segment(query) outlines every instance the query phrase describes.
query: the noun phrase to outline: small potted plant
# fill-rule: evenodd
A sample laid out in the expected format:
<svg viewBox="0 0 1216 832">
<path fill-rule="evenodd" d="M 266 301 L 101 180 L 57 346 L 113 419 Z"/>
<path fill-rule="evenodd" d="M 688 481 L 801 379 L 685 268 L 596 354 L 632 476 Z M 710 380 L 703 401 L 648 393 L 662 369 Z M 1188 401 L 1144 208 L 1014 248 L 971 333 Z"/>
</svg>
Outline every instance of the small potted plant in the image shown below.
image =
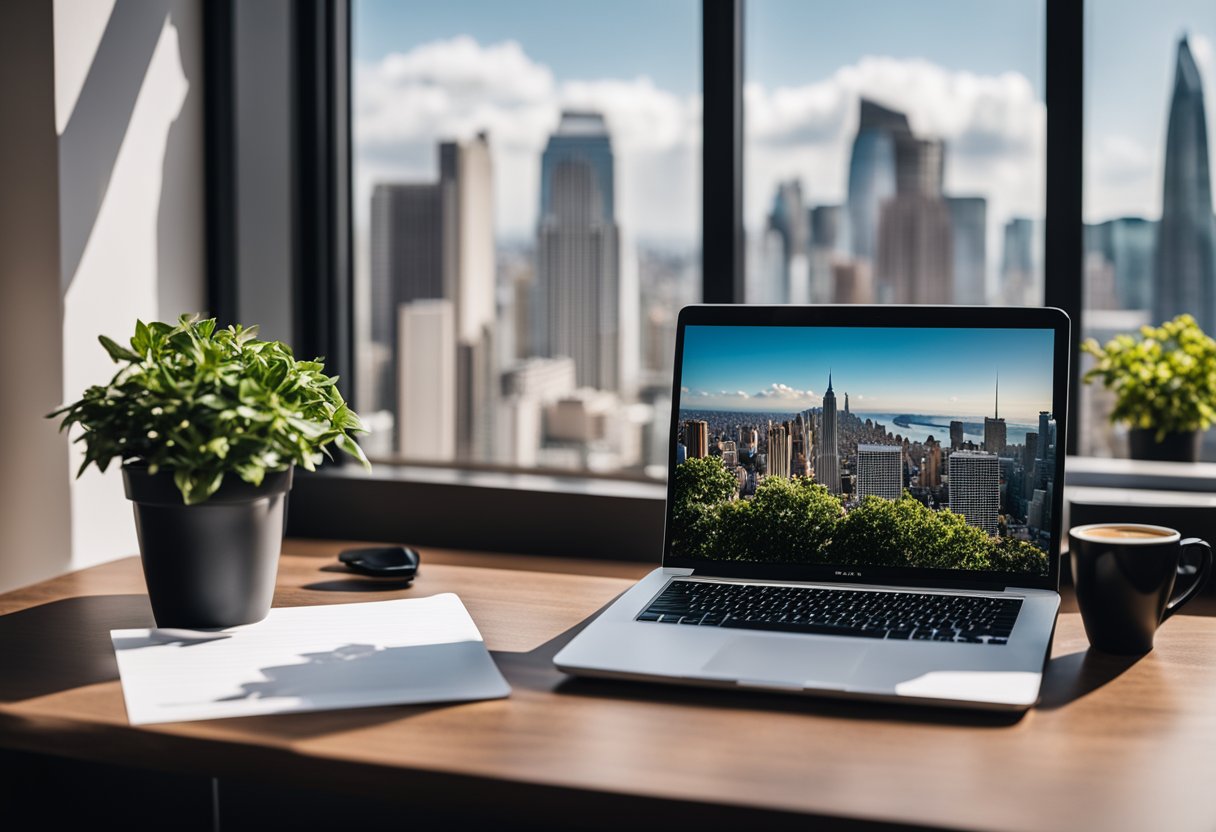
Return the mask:
<svg viewBox="0 0 1216 832">
<path fill-rule="evenodd" d="M 1204 333 L 1190 314 L 1182 314 L 1158 327 L 1142 326 L 1138 338 L 1130 334 L 1119 335 L 1102 347 L 1091 337 L 1080 348 L 1097 360 L 1084 377 L 1086 384 L 1098 380 L 1117 397 L 1110 416 L 1111 421 L 1129 426 L 1130 453 L 1132 458 L 1192 462 L 1198 460 L 1201 432 L 1209 428 L 1216 417 L 1216 341 Z"/>
<path fill-rule="evenodd" d="M 86 452 L 77 477 L 91 464 L 104 471 L 115 458 L 121 459 L 126 496 L 133 501 L 144 574 L 158 627 L 219 628 L 260 621 L 268 613 L 273 594 L 294 465 L 313 470 L 333 445 L 368 464 L 354 436 L 365 432 L 357 415 L 348 407 L 320 361 L 298 361 L 282 342 L 257 340 L 257 327 L 217 329 L 215 321 L 183 315 L 178 324 L 137 322 L 129 349 L 102 335 L 99 340 L 114 361 L 123 365 L 108 385 L 88 387 L 81 399 L 49 415 L 62 416 L 61 431 L 78 424 Z"/>
</svg>

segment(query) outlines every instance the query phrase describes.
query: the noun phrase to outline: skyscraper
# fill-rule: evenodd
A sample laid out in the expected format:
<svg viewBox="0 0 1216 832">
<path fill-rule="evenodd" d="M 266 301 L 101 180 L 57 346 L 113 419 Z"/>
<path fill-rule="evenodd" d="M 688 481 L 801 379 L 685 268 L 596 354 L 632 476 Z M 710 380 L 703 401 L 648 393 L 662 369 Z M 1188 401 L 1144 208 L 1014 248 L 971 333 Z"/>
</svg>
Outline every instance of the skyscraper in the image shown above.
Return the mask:
<svg viewBox="0 0 1216 832">
<path fill-rule="evenodd" d="M 890 500 L 898 500 L 902 495 L 903 488 L 902 473 L 902 447 L 897 445 L 859 444 L 857 448 L 857 496 L 859 500 L 871 495 Z"/>
<path fill-rule="evenodd" d="M 708 423 L 703 420 L 688 420 L 683 423 L 683 443 L 686 449 L 688 458 L 702 458 L 708 456 Z"/>
<path fill-rule="evenodd" d="M 841 494 L 841 484 L 838 443 L 838 415 L 836 409 L 836 400 L 832 386 L 831 372 L 829 374 L 828 387 L 823 397 L 819 429 L 815 433 L 815 439 L 818 444 L 815 466 L 815 480 L 827 487 L 832 494 Z"/>
<path fill-rule="evenodd" d="M 1166 141 L 1162 215 L 1157 238 L 1154 313 L 1156 323 L 1185 312 L 1191 313 L 1206 332 L 1216 331 L 1216 229 L 1214 225 L 1207 129 L 1201 76 L 1185 36 L 1178 43 L 1174 84 Z"/>
<path fill-rule="evenodd" d="M 767 432 L 767 454 L 766 458 L 767 472 L 768 477 L 776 477 L 791 478 L 792 447 L 790 434 L 784 425 L 770 423 Z"/>
<path fill-rule="evenodd" d="M 848 215 L 849 249 L 856 258 L 873 259 L 877 242 L 877 226 L 880 207 L 884 201 L 894 196 L 897 188 L 896 141 L 898 137 L 911 137 L 911 131 L 905 115 L 863 98 L 860 102 L 860 113 L 858 131 L 853 143 L 850 160 L 847 203 Z"/>
<path fill-rule="evenodd" d="M 403 457 L 426 460 L 454 458 L 457 446 L 457 428 L 456 349 L 454 304 L 445 298 L 415 300 L 398 307 L 398 354 L 405 358 L 398 367 L 397 449 Z"/>
<path fill-rule="evenodd" d="M 821 205 L 808 209 L 808 265 L 810 289 L 810 302 L 815 303 L 841 302 L 834 294 L 833 266 L 848 257 L 847 244 L 846 215 L 841 205 Z"/>
<path fill-rule="evenodd" d="M 1043 301 L 1042 268 L 1043 246 L 1042 221 L 1016 217 L 1009 220 L 1004 227 L 1000 295 L 1007 305 L 1040 305 Z"/>
<path fill-rule="evenodd" d="M 381 183 L 374 186 L 371 203 L 371 336 L 374 347 L 381 353 L 377 376 L 376 405 L 379 410 L 396 411 L 398 404 L 397 386 L 400 361 L 398 331 L 400 305 L 420 299 L 443 298 L 442 231 L 443 210 L 439 183 L 411 184 Z"/>
<path fill-rule="evenodd" d="M 958 450 L 962 445 L 964 441 L 964 429 L 963 422 L 959 420 L 954 420 L 950 422 L 950 444 L 952 450 Z"/>
<path fill-rule="evenodd" d="M 610 139 L 604 119 L 600 113 L 566 111 L 542 156 L 540 215 L 537 252 L 537 349 L 543 356 L 570 356 L 575 360 L 578 385 L 617 391 L 621 382 L 620 259 L 619 231 L 614 214 L 614 163 Z"/>
<path fill-rule="evenodd" d="M 987 247 L 986 200 L 982 197 L 946 197 L 951 219 L 953 284 L 952 289 L 952 303 L 979 305 L 986 303 L 985 277 L 987 258 Z"/>
<path fill-rule="evenodd" d="M 950 209 L 943 199 L 941 190 L 944 162 L 944 146 L 941 141 L 898 135 L 895 142 L 896 151 L 897 193 L 880 205 L 874 273 L 879 302 L 949 304 L 953 293 L 953 241 Z"/>
<path fill-rule="evenodd" d="M 406 339 L 399 336 L 400 308 L 417 301 L 443 299 L 452 303 L 451 347 L 454 358 L 453 380 L 457 395 L 454 417 L 455 446 L 452 454 L 430 458 L 489 458 L 491 451 L 496 397 L 493 358 L 495 252 L 492 210 L 492 171 L 488 139 L 484 133 L 469 141 L 441 143 L 438 148 L 439 180 L 433 183 L 377 184 L 372 195 L 372 341 L 383 346 L 392 357 L 388 373 L 381 373 L 380 404 L 398 410 L 401 402 L 427 396 L 430 388 L 404 389 L 406 379 L 421 379 L 428 375 L 405 366 L 407 362 L 434 362 L 433 348 L 446 352 L 448 344 L 400 351 Z M 434 310 L 423 310 L 423 317 L 433 317 Z M 399 429 L 397 446 L 405 447 Z"/>
<path fill-rule="evenodd" d="M 808 246 L 808 217 L 804 206 L 800 181 L 792 180 L 779 183 L 768 222 L 768 230 L 775 235 L 779 245 L 773 247 L 770 255 L 777 259 L 766 271 L 776 277 L 778 285 L 771 288 L 775 299 L 782 303 L 792 302 L 803 303 L 808 301 L 809 280 L 807 256 Z"/>
<path fill-rule="evenodd" d="M 955 451 L 950 455 L 948 464 L 949 478 L 949 506 L 951 511 L 963 515 L 967 524 L 979 528 L 992 535 L 998 534 L 999 525 L 998 514 L 1000 498 L 999 460 L 995 454 L 966 451 Z"/>
<path fill-rule="evenodd" d="M 996 388 L 993 417 L 985 417 L 984 424 L 984 450 L 993 454 L 999 454 L 1004 453 L 1007 443 L 1007 428 L 1005 420 L 999 417 L 999 376 L 996 382 Z"/>
</svg>

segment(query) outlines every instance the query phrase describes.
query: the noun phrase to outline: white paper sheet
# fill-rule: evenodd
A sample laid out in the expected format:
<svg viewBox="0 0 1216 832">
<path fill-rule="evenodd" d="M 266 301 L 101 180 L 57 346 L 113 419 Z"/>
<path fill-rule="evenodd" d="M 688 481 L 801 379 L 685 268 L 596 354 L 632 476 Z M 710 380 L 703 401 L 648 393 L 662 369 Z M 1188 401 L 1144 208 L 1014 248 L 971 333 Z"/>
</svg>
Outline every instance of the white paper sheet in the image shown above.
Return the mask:
<svg viewBox="0 0 1216 832">
<path fill-rule="evenodd" d="M 273 609 L 262 622 L 218 631 L 135 629 L 111 630 L 129 721 L 139 724 L 382 705 L 461 701 L 507 697 L 511 690 L 490 656 L 476 626 L 456 594 L 446 593 L 425 598 L 322 606 Z"/>
</svg>

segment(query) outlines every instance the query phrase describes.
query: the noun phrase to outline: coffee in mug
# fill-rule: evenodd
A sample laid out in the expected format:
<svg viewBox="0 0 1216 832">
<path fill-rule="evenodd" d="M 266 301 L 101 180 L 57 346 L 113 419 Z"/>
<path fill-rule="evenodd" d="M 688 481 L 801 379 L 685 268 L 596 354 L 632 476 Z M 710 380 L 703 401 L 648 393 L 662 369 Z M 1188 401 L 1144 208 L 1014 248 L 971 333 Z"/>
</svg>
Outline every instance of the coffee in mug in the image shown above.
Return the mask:
<svg viewBox="0 0 1216 832">
<path fill-rule="evenodd" d="M 1182 539 L 1180 533 L 1170 528 L 1145 524 L 1121 523 L 1101 523 L 1076 527 L 1069 531 L 1070 559 L 1078 604 L 1087 635 L 1092 646 L 1105 652 L 1124 654 L 1141 654 L 1152 649 L 1154 636 L 1158 626 L 1198 593 L 1212 569 L 1212 552 L 1208 543 L 1196 538 Z M 1183 551 L 1200 548 L 1202 560 L 1198 573 L 1180 595 L 1172 597 Z"/>
</svg>

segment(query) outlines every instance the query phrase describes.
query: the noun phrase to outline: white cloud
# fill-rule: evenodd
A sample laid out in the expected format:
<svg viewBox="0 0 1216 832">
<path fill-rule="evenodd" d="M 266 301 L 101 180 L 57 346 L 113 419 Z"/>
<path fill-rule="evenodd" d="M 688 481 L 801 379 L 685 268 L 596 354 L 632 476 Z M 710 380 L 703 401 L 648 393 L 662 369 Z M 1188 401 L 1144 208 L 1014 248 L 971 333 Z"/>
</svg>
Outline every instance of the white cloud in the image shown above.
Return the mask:
<svg viewBox="0 0 1216 832">
<path fill-rule="evenodd" d="M 436 142 L 488 130 L 495 161 L 496 219 L 500 235 L 529 237 L 534 230 L 539 191 L 539 156 L 564 107 L 595 108 L 604 112 L 616 151 L 618 203 L 623 227 L 634 237 L 695 237 L 700 217 L 700 138 L 701 102 L 699 94 L 679 95 L 660 88 L 645 74 L 631 79 L 559 80 L 514 41 L 484 45 L 466 36 L 431 42 L 356 68 L 355 139 L 359 164 L 356 199 L 358 216 L 365 217 L 372 182 L 384 180 L 424 181 L 435 176 Z M 926 61 L 867 56 L 823 79 L 798 86 L 767 88 L 751 83 L 745 89 L 747 143 L 745 217 L 750 228 L 762 225 L 777 180 L 798 176 L 812 205 L 842 200 L 847 182 L 847 165 L 861 95 L 907 112 L 915 132 L 947 141 L 947 191 L 988 196 L 993 228 L 1012 214 L 1041 215 L 1045 110 L 1028 79 L 1016 73 L 989 75 L 950 71 Z"/>
</svg>

